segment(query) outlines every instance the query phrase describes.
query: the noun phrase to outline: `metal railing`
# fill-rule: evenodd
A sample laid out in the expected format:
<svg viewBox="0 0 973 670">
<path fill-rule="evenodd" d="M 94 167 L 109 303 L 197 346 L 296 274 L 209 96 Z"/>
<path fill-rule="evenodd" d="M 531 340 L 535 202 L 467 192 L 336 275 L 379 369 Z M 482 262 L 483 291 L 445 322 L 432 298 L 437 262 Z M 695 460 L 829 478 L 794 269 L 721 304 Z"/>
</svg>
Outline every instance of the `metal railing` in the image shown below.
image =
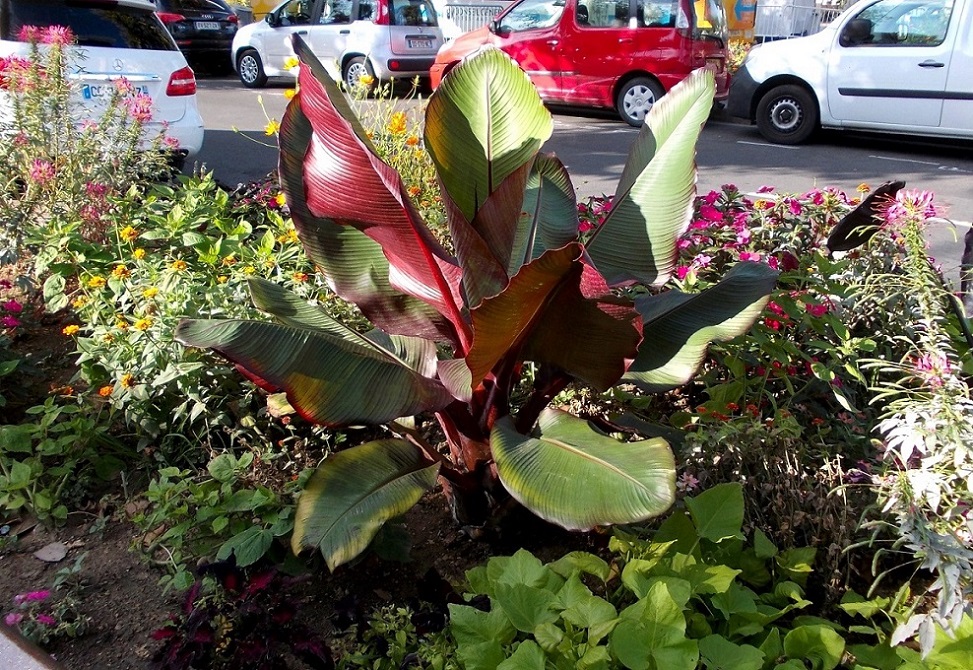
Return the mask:
<svg viewBox="0 0 973 670">
<path fill-rule="evenodd" d="M 439 22 L 445 38 L 450 39 L 461 34 L 478 28 L 487 24 L 500 12 L 511 4 L 512 0 L 501 0 L 494 2 L 480 2 L 470 1 L 462 3 L 446 3 L 444 14 L 440 11 Z"/>
<path fill-rule="evenodd" d="M 789 38 L 817 33 L 832 21 L 844 8 L 844 3 L 817 3 L 812 0 L 758 0 L 756 10 L 754 29 L 754 34 L 758 41 Z"/>
</svg>

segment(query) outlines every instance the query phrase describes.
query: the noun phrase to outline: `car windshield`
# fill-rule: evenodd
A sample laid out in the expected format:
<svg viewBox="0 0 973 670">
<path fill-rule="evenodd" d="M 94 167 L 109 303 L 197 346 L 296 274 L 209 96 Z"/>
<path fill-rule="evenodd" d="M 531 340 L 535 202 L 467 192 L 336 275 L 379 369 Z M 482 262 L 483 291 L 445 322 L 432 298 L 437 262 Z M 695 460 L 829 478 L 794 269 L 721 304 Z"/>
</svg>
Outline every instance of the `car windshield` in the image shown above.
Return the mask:
<svg viewBox="0 0 973 670">
<path fill-rule="evenodd" d="M 81 3 L 73 4 L 21 0 L 8 3 L 7 10 L 0 18 L 0 36 L 4 39 L 15 39 L 23 26 L 48 27 L 54 25 L 66 26 L 74 33 L 80 46 L 142 49 L 176 51 L 177 47 L 165 28 L 150 12 L 128 7 L 85 6 Z"/>
<path fill-rule="evenodd" d="M 510 9 L 500 20 L 498 28 L 500 32 L 518 32 L 550 27 L 556 24 L 560 18 L 565 5 L 565 0 L 525 0 Z"/>
</svg>

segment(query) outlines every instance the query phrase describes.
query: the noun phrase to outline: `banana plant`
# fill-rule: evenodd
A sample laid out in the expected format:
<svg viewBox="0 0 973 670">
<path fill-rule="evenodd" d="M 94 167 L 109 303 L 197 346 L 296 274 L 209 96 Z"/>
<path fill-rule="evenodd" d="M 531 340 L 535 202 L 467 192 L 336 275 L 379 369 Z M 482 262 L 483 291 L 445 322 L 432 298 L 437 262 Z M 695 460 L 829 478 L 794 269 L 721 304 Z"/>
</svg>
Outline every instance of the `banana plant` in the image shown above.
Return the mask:
<svg viewBox="0 0 973 670">
<path fill-rule="evenodd" d="M 344 96 L 299 36 L 293 44 L 300 61 L 297 91 L 280 124 L 280 179 L 299 237 L 326 282 L 338 296 L 355 304 L 376 328 L 363 335 L 334 320 L 326 311 L 265 280 L 249 283 L 254 305 L 276 318 L 275 322 L 187 319 L 178 326 L 176 338 L 185 345 L 211 349 L 233 361 L 264 388 L 282 390 L 297 413 L 309 421 L 334 427 L 367 424 L 388 425 L 388 437 L 343 450 L 324 459 L 299 499 L 292 549 L 319 548 L 331 570 L 361 554 L 385 522 L 404 513 L 438 482 L 458 519 L 463 524 L 485 523 L 502 503 L 521 504 L 542 518 L 571 530 L 636 522 L 664 513 L 675 499 L 675 465 L 671 448 L 659 437 L 620 442 L 579 417 L 550 405 L 569 384 L 583 384 L 600 393 L 622 382 L 656 393 L 687 383 L 703 360 L 708 343 L 746 333 L 776 285 L 776 272 L 761 263 L 739 263 L 717 284 L 698 295 L 663 289 L 677 263 L 676 241 L 689 226 L 695 192 L 695 144 L 713 103 L 714 80 L 706 70 L 696 71 L 654 106 L 630 151 L 605 222 L 582 242 L 574 188 L 562 162 L 540 150 L 553 131 L 552 119 L 525 73 L 498 49 L 478 52 L 455 67 L 427 102 L 423 143 L 437 169 L 454 252 L 437 241 L 410 200 L 400 175 L 380 158 Z M 437 445 L 411 416 L 437 418 L 443 437 Z"/>
</svg>

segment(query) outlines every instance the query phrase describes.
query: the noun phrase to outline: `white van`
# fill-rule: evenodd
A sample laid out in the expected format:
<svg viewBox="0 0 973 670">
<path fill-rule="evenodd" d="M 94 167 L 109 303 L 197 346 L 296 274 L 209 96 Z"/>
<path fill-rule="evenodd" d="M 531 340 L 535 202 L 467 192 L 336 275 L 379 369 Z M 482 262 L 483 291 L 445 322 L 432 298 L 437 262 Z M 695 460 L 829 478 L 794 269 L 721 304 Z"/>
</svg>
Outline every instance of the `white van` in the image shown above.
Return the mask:
<svg viewBox="0 0 973 670">
<path fill-rule="evenodd" d="M 730 114 L 755 121 L 762 135 L 773 143 L 794 144 L 807 140 L 818 127 L 851 129 L 947 138 L 973 138 L 973 0 L 862 0 L 848 9 L 821 32 L 806 37 L 765 43 L 753 48 L 733 78 L 727 108 Z"/>
</svg>

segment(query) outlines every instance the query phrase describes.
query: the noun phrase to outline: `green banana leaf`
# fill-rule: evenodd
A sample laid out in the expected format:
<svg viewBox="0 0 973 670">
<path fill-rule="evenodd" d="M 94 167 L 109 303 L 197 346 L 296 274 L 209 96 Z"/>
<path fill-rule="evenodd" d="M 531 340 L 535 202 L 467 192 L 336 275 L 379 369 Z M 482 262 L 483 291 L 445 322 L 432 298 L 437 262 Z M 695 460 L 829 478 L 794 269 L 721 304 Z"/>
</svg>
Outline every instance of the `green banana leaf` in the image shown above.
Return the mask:
<svg viewBox="0 0 973 670">
<path fill-rule="evenodd" d="M 506 416 L 495 423 L 491 436 L 491 447 L 500 479 L 513 497 L 538 516 L 571 530 L 586 530 L 601 525 L 634 523 L 662 514 L 673 504 L 675 492 L 675 466 L 673 454 L 664 440 L 658 438 L 628 443 L 622 443 L 592 429 L 586 421 L 564 412 L 549 409 L 540 414 L 538 436 L 530 437 L 518 433 L 511 418 Z"/>
<path fill-rule="evenodd" d="M 522 207 L 523 212 L 521 224 L 518 229 L 507 270 L 508 275 L 513 276 L 521 267 L 539 256 L 545 251 L 562 247 L 578 238 L 579 223 L 576 196 L 569 174 L 563 164 L 552 154 L 538 154 L 529 177 Z"/>
<path fill-rule="evenodd" d="M 712 73 L 697 69 L 687 78 L 672 88 L 650 111 L 629 156 L 615 193 L 611 210 L 586 247 L 594 264 L 612 287 L 633 281 L 660 287 L 668 280 L 677 262 L 676 242 L 690 222 L 696 187 L 695 145 L 712 107 L 715 86 Z"/>
<path fill-rule="evenodd" d="M 425 411 L 439 410 L 454 399 L 438 381 L 425 377 L 400 359 L 370 342 L 365 344 L 322 332 L 271 323 L 239 320 L 182 320 L 174 332 L 175 340 L 189 346 L 213 349 L 241 366 L 253 376 L 285 391 L 289 402 L 301 416 L 312 422 L 333 426 L 363 423 L 378 424 Z"/>
<path fill-rule="evenodd" d="M 687 294 L 677 290 L 637 299 L 636 307 L 642 315 L 645 339 L 637 357 L 623 377 L 648 392 L 662 392 L 689 382 L 703 360 L 709 343 L 731 339 L 746 332 L 760 314 L 775 289 L 778 272 L 764 263 L 740 262 L 733 266 L 719 283 L 697 294 Z"/>
<path fill-rule="evenodd" d="M 385 522 L 403 514 L 416 504 L 425 492 L 435 486 L 439 464 L 429 462 L 414 446 L 402 440 L 390 439 L 374 441 L 342 451 L 327 458 L 310 479 L 298 502 L 291 548 L 296 554 L 307 548 L 319 548 L 330 570 L 357 557 L 366 548 Z"/>
</svg>

